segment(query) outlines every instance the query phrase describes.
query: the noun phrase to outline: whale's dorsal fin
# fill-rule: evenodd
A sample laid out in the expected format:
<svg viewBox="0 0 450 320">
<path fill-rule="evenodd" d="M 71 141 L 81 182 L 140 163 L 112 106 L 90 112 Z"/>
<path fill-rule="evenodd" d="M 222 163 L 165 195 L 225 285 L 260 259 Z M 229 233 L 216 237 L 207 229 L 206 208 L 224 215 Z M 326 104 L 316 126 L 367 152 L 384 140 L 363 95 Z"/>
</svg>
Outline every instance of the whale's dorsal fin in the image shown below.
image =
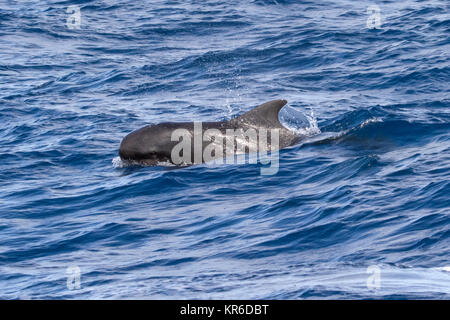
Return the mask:
<svg viewBox="0 0 450 320">
<path fill-rule="evenodd" d="M 241 123 L 248 124 L 246 125 L 263 126 L 269 128 L 284 128 L 279 121 L 278 116 L 279 112 L 282 108 L 288 102 L 285 100 L 273 100 L 262 104 L 247 112 L 242 115 L 230 120 L 231 121 L 236 124 Z"/>
</svg>

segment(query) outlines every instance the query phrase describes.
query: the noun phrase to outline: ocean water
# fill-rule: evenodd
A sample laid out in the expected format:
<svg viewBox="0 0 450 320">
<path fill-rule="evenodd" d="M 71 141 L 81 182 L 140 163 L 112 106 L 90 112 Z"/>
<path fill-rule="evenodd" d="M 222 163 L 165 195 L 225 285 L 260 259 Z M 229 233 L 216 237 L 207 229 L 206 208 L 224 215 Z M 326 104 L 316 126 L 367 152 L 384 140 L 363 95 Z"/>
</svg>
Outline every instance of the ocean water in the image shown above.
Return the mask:
<svg viewBox="0 0 450 320">
<path fill-rule="evenodd" d="M 215 1 L 166 0 L 138 1 L 22 1 L 1 0 L 0 11 L 0 298 L 5 299 L 229 299 L 376 299 L 450 299 L 450 2 L 443 0 L 417 1 L 295 1 L 291 0 Z M 165 121 L 221 121 L 271 99 L 288 99 L 280 118 L 305 136 L 301 142 L 280 152 L 278 173 L 261 176 L 262 164 L 198 165 L 185 168 L 127 166 L 118 159 L 118 147 L 123 136 L 142 126 Z"/>
</svg>

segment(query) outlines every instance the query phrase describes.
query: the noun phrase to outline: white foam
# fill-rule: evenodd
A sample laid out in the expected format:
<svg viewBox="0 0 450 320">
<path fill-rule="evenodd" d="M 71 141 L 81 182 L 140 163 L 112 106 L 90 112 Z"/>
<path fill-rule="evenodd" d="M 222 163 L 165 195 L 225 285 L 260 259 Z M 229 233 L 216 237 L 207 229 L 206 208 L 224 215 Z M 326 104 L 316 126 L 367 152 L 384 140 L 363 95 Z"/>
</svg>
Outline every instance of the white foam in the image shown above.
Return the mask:
<svg viewBox="0 0 450 320">
<path fill-rule="evenodd" d="M 441 271 L 450 272 L 450 266 L 443 266 L 445 267 L 440 267 L 436 268 L 436 269 Z"/>
<path fill-rule="evenodd" d="M 117 157 L 116 157 L 112 159 L 112 163 L 114 168 L 121 168 L 129 166 L 123 161 L 122 160 L 118 155 Z"/>
<path fill-rule="evenodd" d="M 173 167 L 177 165 L 167 161 L 160 161 L 155 164 L 147 164 L 144 162 L 123 160 L 118 156 L 112 159 L 112 163 L 114 168 L 124 168 L 132 166 L 156 166 Z"/>
<path fill-rule="evenodd" d="M 363 122 L 360 126 L 360 128 L 362 128 L 371 123 L 379 122 L 383 122 L 383 120 L 379 118 L 375 117 L 371 118 Z"/>
</svg>

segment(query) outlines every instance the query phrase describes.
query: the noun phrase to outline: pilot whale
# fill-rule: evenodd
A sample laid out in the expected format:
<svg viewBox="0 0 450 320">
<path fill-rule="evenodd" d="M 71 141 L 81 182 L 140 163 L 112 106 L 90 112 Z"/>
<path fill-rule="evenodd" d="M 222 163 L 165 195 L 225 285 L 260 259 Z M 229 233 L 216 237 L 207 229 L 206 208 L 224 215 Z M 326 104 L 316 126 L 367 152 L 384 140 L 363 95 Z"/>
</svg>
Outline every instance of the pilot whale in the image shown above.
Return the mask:
<svg viewBox="0 0 450 320">
<path fill-rule="evenodd" d="M 220 159 L 232 154 L 245 153 L 275 151 L 292 145 L 298 142 L 301 138 L 292 131 L 283 126 L 279 120 L 279 112 L 287 102 L 286 100 L 274 100 L 262 104 L 243 114 L 226 121 L 216 122 L 169 122 L 149 125 L 132 132 L 123 138 L 119 148 L 119 154 L 121 159 L 148 165 L 156 165 L 162 162 L 167 162 L 178 165 L 187 165 L 205 162 L 211 159 Z"/>
</svg>

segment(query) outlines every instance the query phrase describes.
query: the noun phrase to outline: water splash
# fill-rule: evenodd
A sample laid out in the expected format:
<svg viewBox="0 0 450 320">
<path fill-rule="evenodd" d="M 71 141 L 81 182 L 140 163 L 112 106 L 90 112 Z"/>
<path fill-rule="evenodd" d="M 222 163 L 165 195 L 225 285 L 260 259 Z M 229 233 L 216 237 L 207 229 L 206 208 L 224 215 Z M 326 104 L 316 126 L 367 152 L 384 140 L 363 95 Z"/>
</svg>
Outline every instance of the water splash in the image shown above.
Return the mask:
<svg viewBox="0 0 450 320">
<path fill-rule="evenodd" d="M 151 163 L 143 161 L 123 160 L 118 156 L 112 159 L 112 163 L 113 167 L 117 169 L 130 167 L 137 166 L 154 166 L 171 167 L 178 166 L 168 161 L 157 161 L 153 163 L 154 162 Z"/>
<path fill-rule="evenodd" d="M 301 112 L 291 107 L 284 107 L 280 113 L 279 117 L 281 122 L 285 127 L 299 135 L 309 137 L 320 134 L 321 132 L 316 118 L 312 109 L 309 110 L 309 114 Z"/>
<path fill-rule="evenodd" d="M 114 168 L 122 168 L 127 167 L 130 165 L 126 163 L 118 156 L 112 159 L 112 164 Z"/>
<path fill-rule="evenodd" d="M 373 118 L 368 119 L 363 122 L 359 127 L 360 128 L 362 128 L 371 123 L 382 122 L 383 122 L 383 120 L 377 117 L 373 117 Z"/>
</svg>

